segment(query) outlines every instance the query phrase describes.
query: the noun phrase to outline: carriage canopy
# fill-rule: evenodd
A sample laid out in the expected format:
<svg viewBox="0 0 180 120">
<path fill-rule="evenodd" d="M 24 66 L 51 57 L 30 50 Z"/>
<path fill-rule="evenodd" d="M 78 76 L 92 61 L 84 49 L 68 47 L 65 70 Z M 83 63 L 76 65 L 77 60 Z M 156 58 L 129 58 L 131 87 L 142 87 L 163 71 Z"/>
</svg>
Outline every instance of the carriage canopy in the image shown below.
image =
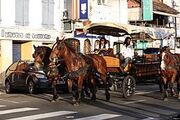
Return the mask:
<svg viewBox="0 0 180 120">
<path fill-rule="evenodd" d="M 87 33 L 101 35 L 109 35 L 117 37 L 121 37 L 122 36 L 131 34 L 132 30 L 127 26 L 129 25 L 121 24 L 107 22 L 103 22 L 105 23 L 95 23 L 89 24 L 84 27 L 84 32 Z"/>
</svg>

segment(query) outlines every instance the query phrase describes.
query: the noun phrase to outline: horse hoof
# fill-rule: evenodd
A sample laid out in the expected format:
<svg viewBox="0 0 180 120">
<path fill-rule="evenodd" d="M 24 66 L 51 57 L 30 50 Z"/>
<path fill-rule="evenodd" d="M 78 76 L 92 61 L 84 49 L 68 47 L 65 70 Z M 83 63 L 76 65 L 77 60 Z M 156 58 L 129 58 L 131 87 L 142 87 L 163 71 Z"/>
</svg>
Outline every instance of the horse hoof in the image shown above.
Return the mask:
<svg viewBox="0 0 180 120">
<path fill-rule="evenodd" d="M 166 98 L 164 98 L 163 101 L 168 101 L 168 99 Z"/>
<path fill-rule="evenodd" d="M 77 102 L 73 104 L 73 106 L 77 106 L 81 105 Z"/>
<path fill-rule="evenodd" d="M 56 100 L 51 100 L 52 103 L 56 102 Z"/>
</svg>

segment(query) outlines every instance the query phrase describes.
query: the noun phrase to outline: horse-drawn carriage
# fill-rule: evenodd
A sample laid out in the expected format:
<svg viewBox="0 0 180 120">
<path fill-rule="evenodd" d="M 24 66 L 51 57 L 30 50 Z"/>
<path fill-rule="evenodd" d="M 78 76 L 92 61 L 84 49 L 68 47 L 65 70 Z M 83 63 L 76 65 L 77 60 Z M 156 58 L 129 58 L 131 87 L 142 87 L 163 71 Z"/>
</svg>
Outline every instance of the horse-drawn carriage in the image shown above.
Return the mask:
<svg viewBox="0 0 180 120">
<path fill-rule="evenodd" d="M 106 53 L 103 57 L 105 59 L 107 68 L 108 76 L 108 80 L 109 78 L 112 83 L 112 87 L 110 89 L 117 92 L 117 91 L 122 93 L 123 97 L 127 98 L 131 96 L 135 93 L 136 82 L 134 76 L 131 75 L 131 63 L 129 64 L 124 68 L 122 68 L 121 64 L 121 60 L 116 55 L 111 53 L 111 54 Z M 95 23 L 85 27 L 85 32 L 87 33 L 99 35 L 108 35 L 117 37 L 121 37 L 125 35 L 130 34 L 130 31 L 126 25 L 120 25 L 113 23 Z"/>
<path fill-rule="evenodd" d="M 123 71 L 121 65 L 121 61 L 115 54 L 120 52 L 121 48 L 122 42 L 116 42 L 118 41 L 114 42 L 113 47 L 117 50 L 114 50 L 114 54 L 106 54 L 106 55 L 102 57 L 105 59 L 107 66 L 108 76 L 112 81 L 112 90 L 117 91 L 121 90 L 122 93 L 125 98 L 129 97 L 133 95 L 135 91 L 136 81 L 140 81 L 150 79 L 155 79 L 158 83 L 159 81 L 159 73 L 160 69 L 159 50 L 158 48 L 150 48 L 143 51 L 143 55 L 140 56 L 138 55 L 135 56 L 132 63 L 129 63 L 132 65 L 126 66 Z M 111 23 L 94 23 L 85 27 L 85 32 L 87 33 L 101 35 L 109 35 L 115 37 L 121 37 L 129 34 L 134 42 L 139 36 L 143 34 L 144 38 L 149 40 L 153 40 L 153 39 L 150 35 L 146 33 L 141 31 L 137 32 L 137 31 L 131 29 L 126 25 Z"/>
</svg>

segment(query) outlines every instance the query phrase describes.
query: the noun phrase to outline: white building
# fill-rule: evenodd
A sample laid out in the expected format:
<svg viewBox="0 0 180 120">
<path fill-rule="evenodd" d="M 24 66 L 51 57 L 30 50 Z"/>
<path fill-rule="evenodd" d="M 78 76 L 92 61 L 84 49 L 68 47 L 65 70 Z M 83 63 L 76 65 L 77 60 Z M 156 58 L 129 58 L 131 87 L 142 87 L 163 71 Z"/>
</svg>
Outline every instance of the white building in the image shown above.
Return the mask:
<svg viewBox="0 0 180 120">
<path fill-rule="evenodd" d="M 65 34 L 64 35 L 68 37 L 74 37 L 78 39 L 80 39 L 81 44 L 80 48 L 82 48 L 80 50 L 83 54 L 83 47 L 84 43 L 83 43 L 86 38 L 90 39 L 91 43 L 91 45 L 93 45 L 95 40 L 99 38 L 92 38 L 92 36 L 89 36 L 83 35 L 82 28 L 83 30 L 83 21 L 91 21 L 92 23 L 103 22 L 112 22 L 119 23 L 128 24 L 128 13 L 127 0 L 63 0 L 65 1 L 65 5 L 64 7 L 68 14 L 65 15 L 67 15 L 64 20 L 65 25 L 64 30 Z M 111 39 L 111 40 L 113 39 L 109 37 L 106 39 Z M 94 48 L 94 46 L 92 46 L 92 51 Z M 112 40 L 118 40 L 116 39 L 112 38 L 114 39 Z"/>
<path fill-rule="evenodd" d="M 41 45 L 45 43 L 54 43 L 54 42 L 56 38 L 61 32 L 62 23 L 61 20 L 63 11 L 64 1 L 60 0 L 0 0 L 0 55 L 0 69 L 1 79 L 4 76 L 4 72 L 9 65 L 14 61 L 18 60 L 19 59 L 33 59 L 32 56 L 33 51 L 34 53 L 33 45 Z"/>
</svg>

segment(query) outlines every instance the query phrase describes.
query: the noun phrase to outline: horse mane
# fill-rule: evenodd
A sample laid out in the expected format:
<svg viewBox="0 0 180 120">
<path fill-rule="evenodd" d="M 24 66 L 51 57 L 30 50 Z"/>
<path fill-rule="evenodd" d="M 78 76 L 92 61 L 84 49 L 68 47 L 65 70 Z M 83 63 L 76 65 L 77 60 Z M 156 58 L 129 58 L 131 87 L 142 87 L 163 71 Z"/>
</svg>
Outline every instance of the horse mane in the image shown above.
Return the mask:
<svg viewBox="0 0 180 120">
<path fill-rule="evenodd" d="M 69 38 L 62 40 L 64 43 L 67 48 L 74 53 L 77 53 L 75 49 L 73 48 L 69 42 L 73 40 L 74 41 L 80 41 L 78 39 L 72 38 Z M 57 43 L 53 44 L 52 49 L 53 50 L 58 43 L 60 41 L 62 41 L 58 39 L 60 38 L 58 38 L 57 37 L 56 42 Z"/>
<path fill-rule="evenodd" d="M 69 45 L 65 40 L 64 42 L 65 46 L 71 51 L 74 53 L 77 53 L 74 48 Z"/>
</svg>

